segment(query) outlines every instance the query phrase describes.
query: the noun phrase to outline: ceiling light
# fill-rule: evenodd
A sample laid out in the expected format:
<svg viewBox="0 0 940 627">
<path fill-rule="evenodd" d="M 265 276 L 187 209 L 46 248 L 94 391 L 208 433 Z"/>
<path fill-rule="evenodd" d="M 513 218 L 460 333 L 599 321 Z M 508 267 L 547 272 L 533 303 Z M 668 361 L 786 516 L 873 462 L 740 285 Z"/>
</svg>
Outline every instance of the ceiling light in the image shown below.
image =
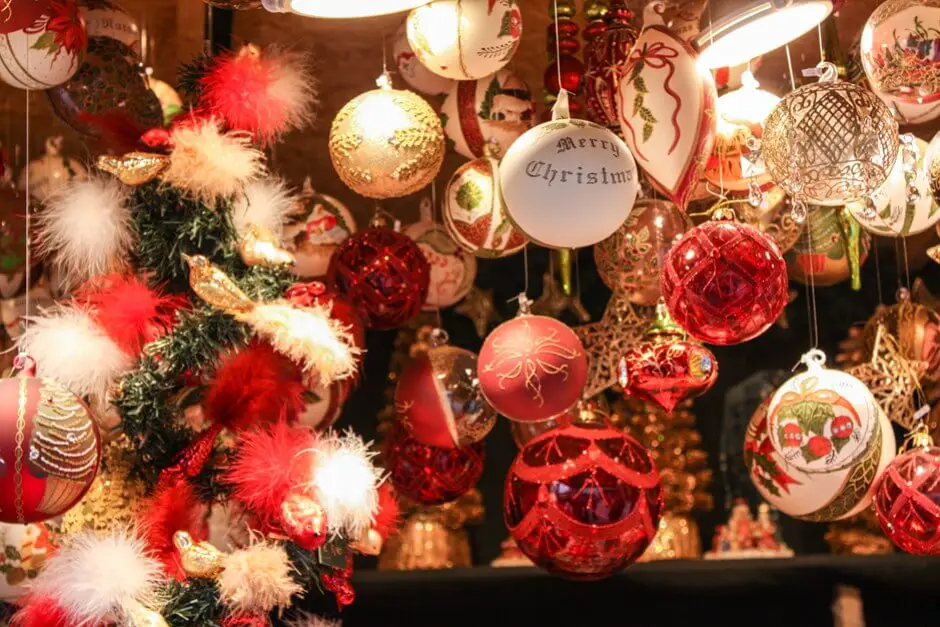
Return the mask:
<svg viewBox="0 0 940 627">
<path fill-rule="evenodd" d="M 262 0 L 263 7 L 271 12 L 278 13 L 290 12 L 306 16 L 325 18 L 357 18 L 375 16 L 403 12 L 428 3 L 431 0 Z"/>
</svg>

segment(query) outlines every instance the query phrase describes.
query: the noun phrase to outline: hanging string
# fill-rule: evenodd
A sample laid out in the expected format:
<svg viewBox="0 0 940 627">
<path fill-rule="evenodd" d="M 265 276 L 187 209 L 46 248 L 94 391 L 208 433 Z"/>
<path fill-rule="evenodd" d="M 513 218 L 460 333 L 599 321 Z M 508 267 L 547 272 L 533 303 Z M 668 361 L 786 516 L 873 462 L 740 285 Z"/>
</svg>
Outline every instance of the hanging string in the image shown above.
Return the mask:
<svg viewBox="0 0 940 627">
<path fill-rule="evenodd" d="M 212 56 L 214 52 L 213 48 L 214 36 L 214 14 L 213 7 L 207 3 L 205 6 L 205 24 L 204 51 L 206 55 Z"/>
<path fill-rule="evenodd" d="M 899 243 L 900 237 L 894 237 L 895 261 L 895 265 L 897 289 L 899 290 L 904 287 L 903 283 L 902 266 L 902 258 Z"/>
<path fill-rule="evenodd" d="M 556 65 L 559 90 L 564 89 L 562 85 L 561 57 L 560 42 L 559 12 L 558 7 L 558 0 L 553 0 L 554 8 L 555 45 L 556 51 Z"/>
<path fill-rule="evenodd" d="M 905 276 L 906 281 L 905 286 L 909 292 L 911 289 L 911 283 L 909 266 L 908 251 L 905 237 L 901 237 L 902 246 L 903 250 L 903 260 Z"/>
<path fill-rule="evenodd" d="M 529 278 L 529 253 L 528 244 L 526 244 L 523 249 L 524 275 L 524 294 L 528 296 L 530 287 Z"/>
<path fill-rule="evenodd" d="M 433 180 L 431 184 L 431 215 L 432 223 L 434 227 L 435 232 L 439 226 L 438 219 L 437 199 L 436 190 L 436 180 Z M 437 323 L 437 329 L 443 329 L 443 324 L 440 304 L 435 307 L 435 312 Z"/>
<path fill-rule="evenodd" d="M 884 302 L 882 282 L 880 268 L 879 246 L 878 246 L 876 241 L 873 246 L 874 250 L 876 272 L 876 276 L 878 299 L 878 304 L 883 306 Z"/>
</svg>

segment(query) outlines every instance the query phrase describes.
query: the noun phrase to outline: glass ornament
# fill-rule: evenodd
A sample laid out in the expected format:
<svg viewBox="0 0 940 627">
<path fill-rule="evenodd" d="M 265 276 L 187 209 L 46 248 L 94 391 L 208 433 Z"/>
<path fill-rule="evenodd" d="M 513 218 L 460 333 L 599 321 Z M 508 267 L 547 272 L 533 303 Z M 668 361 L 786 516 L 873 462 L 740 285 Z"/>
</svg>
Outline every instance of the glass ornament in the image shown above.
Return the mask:
<svg viewBox="0 0 940 627">
<path fill-rule="evenodd" d="M 75 0 L 52 0 L 44 2 L 21 2 L 17 4 L 30 4 L 44 7 L 39 15 L 33 15 L 34 19 L 19 29 L 11 30 L 4 24 L 0 24 L 0 80 L 13 87 L 26 90 L 45 90 L 61 85 L 71 79 L 80 69 L 88 44 L 88 37 L 85 20 Z M 8 1 L 3 7 L 0 22 L 12 21 L 13 11 Z M 23 7 L 22 14 L 32 13 L 35 9 Z"/>
<path fill-rule="evenodd" d="M 580 421 L 556 428 L 529 441 L 516 457 L 507 475 L 504 494 L 504 520 L 520 550 L 538 566 L 552 573 L 581 580 L 600 579 L 614 574 L 638 560 L 656 535 L 662 508 L 662 493 L 659 475 L 647 451 L 635 440 L 602 420 Z"/>
<path fill-rule="evenodd" d="M 484 460 L 484 448 L 481 443 L 455 448 L 440 448 L 422 444 L 412 437 L 400 426 L 395 426 L 387 438 L 385 461 L 390 480 L 398 493 L 422 505 L 437 505 L 455 500 L 473 488 L 482 476 Z"/>
</svg>

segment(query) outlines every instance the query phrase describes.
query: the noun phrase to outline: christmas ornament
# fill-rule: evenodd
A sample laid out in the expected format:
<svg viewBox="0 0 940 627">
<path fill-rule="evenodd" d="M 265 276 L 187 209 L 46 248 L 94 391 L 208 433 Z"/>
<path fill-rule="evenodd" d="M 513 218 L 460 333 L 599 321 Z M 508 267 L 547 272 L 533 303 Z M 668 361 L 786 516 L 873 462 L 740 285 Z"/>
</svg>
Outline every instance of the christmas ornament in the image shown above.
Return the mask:
<svg viewBox="0 0 940 627">
<path fill-rule="evenodd" d="M 693 516 L 679 515 L 665 511 L 660 519 L 656 535 L 653 541 L 638 561 L 639 563 L 665 560 L 692 559 L 700 559 L 702 555 L 702 549 L 698 526 Z"/>
<path fill-rule="evenodd" d="M 588 375 L 583 397 L 591 398 L 618 383 L 618 366 L 624 351 L 641 338 L 643 333 L 653 318 L 653 309 L 633 305 L 626 294 L 615 290 L 600 321 L 574 328 L 576 333 L 582 342 L 588 357 Z"/>
<path fill-rule="evenodd" d="M 392 44 L 392 52 L 399 75 L 405 80 L 409 87 L 420 93 L 434 96 L 447 93 L 454 84 L 453 80 L 437 75 L 426 68 L 418 59 L 408 41 L 407 34 L 407 22 L 402 22 L 395 35 Z"/>
<path fill-rule="evenodd" d="M 801 283 L 808 283 L 810 273 L 816 286 L 827 286 L 851 279 L 853 289 L 860 289 L 860 268 L 867 258 L 871 245 L 871 236 L 861 229 L 849 212 L 843 208 L 833 207 L 817 207 L 812 209 L 806 220 L 802 235 L 785 257 L 790 278 Z"/>
<path fill-rule="evenodd" d="M 619 228 L 630 214 L 638 192 L 638 174 L 633 156 L 621 139 L 605 128 L 584 120 L 567 119 L 567 108 L 562 104 L 556 108 L 558 118 L 533 128 L 515 142 L 505 156 L 500 167 L 500 180 L 509 218 L 530 239 L 549 248 L 577 248 L 592 245 L 609 236 Z M 584 207 L 587 212 L 578 220 L 571 220 L 571 207 Z"/>
<path fill-rule="evenodd" d="M 17 188 L 21 191 L 26 192 L 27 170 L 28 174 L 30 195 L 38 201 L 43 202 L 56 191 L 63 188 L 72 179 L 82 180 L 87 178 L 87 171 L 77 160 L 66 157 L 61 154 L 63 136 L 55 136 L 47 139 L 45 143 L 45 151 L 43 155 L 31 161 L 20 175 Z"/>
<path fill-rule="evenodd" d="M 671 249 L 665 260 L 661 289 L 672 317 L 697 340 L 714 344 L 729 345 L 747 341 L 761 334 L 776 320 L 787 304 L 788 286 L 785 264 L 774 241 L 753 227 L 725 219 L 715 219 L 693 228 Z"/>
<path fill-rule="evenodd" d="M 619 382 L 625 394 L 657 403 L 670 414 L 681 401 L 702 395 L 711 388 L 718 376 L 718 364 L 713 354 L 706 348 L 696 343 L 687 341 L 685 332 L 670 318 L 664 302 L 660 302 L 657 306 L 655 321 L 645 334 L 642 341 L 629 349 L 624 355 L 620 363 Z"/>
<path fill-rule="evenodd" d="M 925 168 L 928 178 L 930 188 L 935 202 L 940 202 L 940 132 L 931 139 L 925 154 L 924 161 Z"/>
<path fill-rule="evenodd" d="M 496 411 L 512 420 L 525 421 L 542 421 L 562 413 L 574 405 L 581 396 L 587 379 L 587 359 L 582 344 L 570 327 L 553 318 L 529 315 L 523 305 L 519 316 L 498 326 L 486 339 L 480 351 L 477 370 L 481 389 L 485 397 Z"/>
<path fill-rule="evenodd" d="M 617 85 L 619 77 L 627 64 L 638 34 L 631 24 L 634 15 L 626 6 L 623 0 L 613 0 L 603 17 L 603 21 L 592 29 L 601 32 L 588 34 L 593 25 L 588 26 L 585 33 L 589 40 L 585 47 L 586 68 L 584 77 L 587 114 L 591 120 L 619 133 L 620 129 L 616 101 Z"/>
<path fill-rule="evenodd" d="M 716 107 L 716 134 L 714 147 L 704 170 L 704 177 L 712 185 L 721 190 L 744 191 L 767 184 L 770 180 L 762 161 L 753 147 L 759 143 L 763 130 L 763 122 L 781 98 L 761 89 L 751 73 L 747 71 L 743 76 L 741 88 L 725 94 L 718 99 Z"/>
<path fill-rule="evenodd" d="M 55 552 L 61 541 L 60 524 L 56 518 L 43 522 L 24 524 L 10 524 L 0 523 L 0 546 L 3 550 L 4 560 L 0 568 L 0 600 L 8 603 L 15 602 L 28 593 L 29 586 Z"/>
<path fill-rule="evenodd" d="M 921 362 L 927 365 L 922 382 L 927 386 L 935 385 L 940 379 L 940 313 L 925 304 L 912 301 L 909 291 L 903 290 L 898 293 L 898 304 L 886 307 L 879 307 L 863 329 L 862 338 L 865 355 L 874 355 L 876 347 L 879 327 L 883 326 L 887 334 L 897 339 L 901 355 L 911 363 Z"/>
<path fill-rule="evenodd" d="M 430 266 L 430 281 L 424 308 L 430 310 L 451 307 L 464 298 L 473 285 L 477 272 L 477 263 L 475 258 L 456 245 L 445 228 L 433 220 L 430 199 L 425 199 L 421 205 L 421 220 L 405 228 L 403 232 L 417 244 Z"/>
<path fill-rule="evenodd" d="M 88 42 L 88 52 L 83 65 L 71 80 L 47 92 L 52 109 L 60 119 L 86 139 L 101 140 L 117 145 L 119 152 L 134 145 L 145 130 L 161 126 L 163 119 L 162 107 L 157 97 L 149 88 L 139 66 L 139 60 L 133 50 L 117 40 L 109 37 L 91 37 Z"/>
<path fill-rule="evenodd" d="M 357 230 L 355 219 L 349 209 L 334 197 L 314 192 L 308 176 L 298 200 L 296 210 L 289 216 L 289 221 L 284 230 L 287 249 L 291 251 L 295 258 L 294 273 L 301 278 L 318 278 L 326 274 L 330 259 L 337 247 Z"/>
<path fill-rule="evenodd" d="M 329 154 L 334 167 L 343 182 L 357 193 L 370 198 L 381 199 L 404 196 L 415 192 L 430 184 L 440 169 L 444 153 L 444 139 L 442 127 L 434 110 L 419 96 L 412 92 L 392 89 L 389 75 L 383 75 L 377 82 L 379 88 L 357 96 L 342 108 L 332 122 L 329 143 Z"/>
<path fill-rule="evenodd" d="M 41 14 L 33 22 L 16 31 L 0 30 L 0 80 L 13 87 L 30 90 L 44 90 L 63 84 L 75 75 L 82 63 L 88 43 L 85 22 L 74 0 L 50 0 Z"/>
<path fill-rule="evenodd" d="M 327 271 L 327 282 L 329 286 L 367 312 L 369 329 L 387 329 L 402 325 L 419 313 L 428 293 L 430 277 L 430 267 L 419 247 L 407 236 L 387 228 L 371 228 L 354 235 L 341 244 L 332 257 Z"/>
<path fill-rule="evenodd" d="M 799 222 L 794 215 L 792 204 L 781 188 L 770 183 L 760 188 L 759 201 L 756 205 L 751 203 L 757 199 L 749 191 L 747 202 L 740 202 L 735 206 L 741 221 L 754 227 L 771 238 L 783 254 L 789 251 L 796 243 L 804 231 L 805 221 Z M 742 194 L 732 193 L 728 195 L 733 199 Z"/>
<path fill-rule="evenodd" d="M 484 338 L 492 320 L 501 322 L 502 318 L 493 303 L 493 290 L 482 290 L 474 285 L 462 302 L 457 305 L 456 312 L 469 318 L 474 323 L 474 327 L 479 337 Z"/>
<path fill-rule="evenodd" d="M 928 143 L 908 135 L 902 137 L 902 145 L 894 165 L 886 181 L 866 200 L 845 205 L 859 224 L 874 235 L 905 236 L 922 232 L 931 228 L 940 221 L 940 209 L 932 194 L 925 158 L 928 148 Z"/>
<path fill-rule="evenodd" d="M 223 571 L 224 555 L 221 551 L 207 542 L 196 542 L 187 531 L 176 531 L 173 536 L 173 540 L 179 552 L 183 570 L 189 577 L 213 579 Z"/>
<path fill-rule="evenodd" d="M 78 0 L 78 5 L 85 20 L 88 37 L 109 37 L 118 41 L 128 47 L 137 55 L 141 55 L 141 40 L 140 29 L 135 18 L 114 0 Z"/>
<path fill-rule="evenodd" d="M 22 2 L 18 3 L 14 6 L 12 3 L 4 8 L 3 14 L 0 17 L 0 32 L 5 33 L 21 30 L 28 27 L 41 18 L 48 7 L 49 2 L 42 0 L 34 0 L 30 2 Z"/>
<path fill-rule="evenodd" d="M 872 88 L 902 102 L 920 105 L 940 100 L 940 69 L 937 64 L 936 46 L 937 32 L 940 27 L 940 3 L 936 0 L 899 0 L 878 6 L 868 19 L 863 29 L 860 42 L 860 55 L 863 67 Z"/>
<path fill-rule="evenodd" d="M 434 73 L 444 77 L 459 80 L 474 80 L 496 72 L 507 64 L 515 52 L 522 34 L 522 16 L 517 0 L 435 0 L 410 12 L 407 21 L 408 42 L 422 64 Z"/>
<path fill-rule="evenodd" d="M 607 577 L 627 567 L 641 556 L 655 536 L 662 508 L 660 477 L 647 452 L 635 440 L 601 421 L 581 421 L 548 432 L 530 441 L 517 456 L 507 475 L 504 497 L 504 520 L 521 551 L 539 567 L 567 577 L 586 580 Z"/>
<path fill-rule="evenodd" d="M 689 201 L 713 145 L 715 129 L 714 114 L 717 95 L 712 76 L 697 69 L 695 53 L 688 43 L 681 40 L 666 27 L 654 4 L 649 4 L 644 13 L 644 27 L 622 72 L 616 97 L 618 116 L 624 137 L 652 185 L 683 209 Z"/>
<path fill-rule="evenodd" d="M 147 83 L 149 88 L 157 97 L 160 103 L 163 114 L 163 118 L 164 126 L 169 126 L 177 115 L 183 112 L 183 108 L 184 104 L 182 98 L 176 90 L 166 82 L 148 75 Z"/>
<path fill-rule="evenodd" d="M 614 234 L 594 246 L 594 258 L 600 278 L 611 290 L 622 293 L 634 303 L 646 306 L 654 305 L 660 297 L 660 270 L 667 252 L 693 225 L 687 214 L 670 201 L 653 199 L 640 199 L 636 204 L 629 217 Z"/>
<path fill-rule="evenodd" d="M 591 318 L 590 314 L 584 306 L 577 292 L 565 287 L 549 268 L 542 276 L 542 292 L 538 299 L 533 302 L 530 309 L 532 313 L 544 316 L 559 318 L 566 313 L 570 313 L 583 323 L 588 322 Z"/>
<path fill-rule="evenodd" d="M 500 159 L 518 138 L 531 128 L 535 120 L 535 107 L 529 87 L 523 79 L 509 70 L 504 69 L 475 81 L 459 81 L 452 84 L 441 107 L 441 118 L 445 134 L 452 142 L 458 154 L 471 159 L 488 156 Z"/>
<path fill-rule="evenodd" d="M 98 170 L 114 175 L 122 183 L 128 186 L 137 187 L 155 180 L 170 167 L 170 158 L 166 155 L 134 151 L 120 156 L 103 155 L 99 156 L 95 164 Z"/>
<path fill-rule="evenodd" d="M 670 30 L 684 41 L 692 42 L 700 30 L 700 20 L 707 4 L 705 0 L 666 0 L 662 4 L 662 20 L 669 25 Z M 639 6 L 644 8 L 645 4 L 640 2 Z"/>
<path fill-rule="evenodd" d="M 884 413 L 895 422 L 908 429 L 914 428 L 917 395 L 920 391 L 920 381 L 927 368 L 926 362 L 908 360 L 903 356 L 896 340 L 887 330 L 883 324 L 879 324 L 869 360 L 847 370 L 853 376 L 862 381 L 872 393 Z"/>
<path fill-rule="evenodd" d="M 456 171 L 448 184 L 442 212 L 444 225 L 452 239 L 465 250 L 479 257 L 502 257 L 517 253 L 525 247 L 527 240 L 508 220 L 501 189 L 498 160 L 491 158 L 480 158 L 465 164 Z"/>
<path fill-rule="evenodd" d="M 824 206 L 836 206 L 868 196 L 884 183 L 896 159 L 899 145 L 897 123 L 886 106 L 870 92 L 853 84 L 838 80 L 833 64 L 821 64 L 823 71 L 819 82 L 803 86 L 785 96 L 766 118 L 761 143 L 761 153 L 771 179 L 797 200 Z"/>
<path fill-rule="evenodd" d="M 940 495 L 940 448 L 934 446 L 925 426 L 922 422 L 910 438 L 910 448 L 900 453 L 887 467 L 878 479 L 873 500 L 875 513 L 883 531 L 897 547 L 908 553 L 916 555 L 940 555 L 940 507 L 937 500 Z"/>
<path fill-rule="evenodd" d="M 477 355 L 461 348 L 440 344 L 417 357 L 402 370 L 395 393 L 395 404 L 397 416 L 414 439 L 423 444 L 440 448 L 462 447 L 479 442 L 491 431 L 497 420 L 497 414 L 482 396 L 477 375 Z M 436 342 L 444 342 L 443 337 Z"/>
<path fill-rule="evenodd" d="M 895 455 L 894 435 L 888 420 L 865 385 L 850 374 L 825 368 L 825 355 L 815 348 L 804 355 L 801 361 L 807 366 L 807 370 L 791 378 L 778 389 L 767 406 L 765 429 L 770 449 L 760 441 L 763 437 L 752 419 L 754 429 L 752 450 L 765 451 L 761 465 L 765 473 L 769 467 L 772 474 L 784 473 L 764 482 L 764 489 L 775 486 L 792 488 L 769 502 L 788 515 L 817 522 L 841 519 L 855 514 L 870 504 L 872 486 L 877 476 Z M 768 460 L 775 461 L 779 468 L 774 468 Z"/>
<path fill-rule="evenodd" d="M 582 117 L 583 108 L 579 98 L 583 85 L 584 63 L 576 56 L 581 47 L 578 37 L 580 27 L 575 20 L 577 9 L 575 0 L 561 0 L 549 2 L 549 17 L 551 21 L 546 27 L 546 35 L 545 48 L 550 64 L 543 73 L 543 83 L 545 87 L 543 101 L 550 110 L 557 100 L 556 94 L 563 89 L 567 92 L 569 111 L 576 117 Z M 550 119 L 547 115 L 542 121 Z"/>
<path fill-rule="evenodd" d="M 440 448 L 422 444 L 410 436 L 404 429 L 397 427 L 388 435 L 385 462 L 389 477 L 398 493 L 421 504 L 434 505 L 452 501 L 472 489 L 483 474 L 484 448 L 481 443 L 455 448 Z"/>
<path fill-rule="evenodd" d="M 307 486 L 297 486 L 288 491 L 281 505 L 280 518 L 280 524 L 292 541 L 305 550 L 313 551 L 318 549 L 324 545 L 328 538 L 328 531 L 327 518 L 323 509 L 313 496 Z"/>
<path fill-rule="evenodd" d="M 12 189 L 5 188 L 0 190 L 0 297 L 7 299 L 15 297 L 22 293 L 25 286 L 26 252 L 27 241 L 25 216 L 26 196 Z"/>
<path fill-rule="evenodd" d="M 0 478 L 0 522 L 23 524 L 42 521 L 60 515 L 76 504 L 89 488 L 96 474 L 101 453 L 98 429 L 87 408 L 81 400 L 53 381 L 34 377 L 34 367 L 28 366 L 17 376 L 0 381 L 0 411 L 5 416 L 8 431 L 0 444 L 0 454 L 7 472 Z"/>
<path fill-rule="evenodd" d="M 513 440 L 517 447 L 521 449 L 531 440 L 549 431 L 562 427 L 569 426 L 577 419 L 578 413 L 573 408 L 547 420 L 536 422 L 526 422 L 512 421 L 510 425 Z"/>
</svg>

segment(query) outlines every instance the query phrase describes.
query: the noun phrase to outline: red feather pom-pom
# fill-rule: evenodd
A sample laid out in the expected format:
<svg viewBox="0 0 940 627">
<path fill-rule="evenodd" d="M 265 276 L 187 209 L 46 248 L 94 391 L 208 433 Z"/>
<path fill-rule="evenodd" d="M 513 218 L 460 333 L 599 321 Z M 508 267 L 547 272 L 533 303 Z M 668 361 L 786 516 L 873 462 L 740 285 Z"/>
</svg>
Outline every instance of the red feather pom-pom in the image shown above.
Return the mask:
<svg viewBox="0 0 940 627">
<path fill-rule="evenodd" d="M 206 394 L 203 406 L 206 417 L 215 423 L 234 430 L 243 429 L 262 422 L 274 422 L 280 420 L 293 421 L 306 406 L 304 396 L 306 391 L 300 368 L 288 358 L 276 352 L 269 344 L 255 341 L 243 349 L 224 357 Z"/>
<path fill-rule="evenodd" d="M 379 487 L 379 503 L 373 527 L 385 542 L 397 529 L 400 523 L 400 509 L 396 494 L 390 482 L 387 481 Z"/>
<path fill-rule="evenodd" d="M 75 296 L 76 304 L 89 312 L 91 317 L 120 349 L 132 356 L 140 355 L 144 345 L 157 339 L 168 332 L 174 323 L 177 311 L 187 305 L 187 300 L 180 296 L 166 296 L 152 289 L 136 276 L 115 274 L 100 277 L 84 285 Z"/>
<path fill-rule="evenodd" d="M 164 565 L 167 574 L 181 580 L 186 578 L 178 551 L 173 541 L 173 535 L 178 531 L 187 531 L 197 541 L 206 540 L 207 530 L 204 521 L 206 511 L 204 506 L 198 499 L 191 484 L 185 481 L 178 481 L 171 484 L 160 486 L 152 497 L 148 499 L 138 516 L 138 523 L 141 535 L 152 555 Z"/>
<path fill-rule="evenodd" d="M 301 128 L 311 121 L 315 95 L 315 86 L 307 67 L 306 58 L 300 54 L 269 50 L 262 51 L 249 44 L 236 53 L 220 58 L 201 80 L 201 96 L 199 107 L 200 111 L 224 120 L 229 129 L 250 132 L 259 142 L 268 143 L 284 133 L 293 129 Z"/>
<path fill-rule="evenodd" d="M 279 521 L 282 503 L 289 490 L 303 480 L 307 473 L 294 462 L 299 453 L 316 447 L 318 437 L 308 428 L 291 426 L 284 422 L 279 422 L 269 428 L 241 433 L 241 441 L 238 451 L 224 476 L 224 480 L 232 486 L 232 497 L 244 505 L 245 509 L 254 513 L 265 531 L 280 528 Z"/>
<path fill-rule="evenodd" d="M 267 627 L 271 625 L 270 621 L 267 616 L 229 616 L 224 618 L 221 624 L 224 627 Z"/>
<path fill-rule="evenodd" d="M 27 597 L 23 606 L 12 618 L 10 623 L 11 627 L 70 627 L 72 622 L 67 614 L 54 599 L 47 597 Z"/>
</svg>

